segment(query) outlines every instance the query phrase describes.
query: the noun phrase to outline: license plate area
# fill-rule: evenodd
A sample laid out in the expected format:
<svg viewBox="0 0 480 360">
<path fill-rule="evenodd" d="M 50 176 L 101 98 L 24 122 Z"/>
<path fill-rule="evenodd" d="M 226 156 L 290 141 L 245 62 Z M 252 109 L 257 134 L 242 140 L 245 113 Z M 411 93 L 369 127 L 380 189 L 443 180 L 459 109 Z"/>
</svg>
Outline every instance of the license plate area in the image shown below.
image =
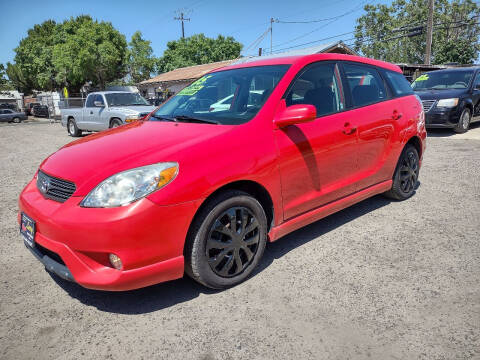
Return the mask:
<svg viewBox="0 0 480 360">
<path fill-rule="evenodd" d="M 36 229 L 34 220 L 24 213 L 22 211 L 21 216 L 20 229 L 20 233 L 22 236 L 26 244 L 30 246 L 30 247 L 34 247 L 34 241 Z"/>
</svg>

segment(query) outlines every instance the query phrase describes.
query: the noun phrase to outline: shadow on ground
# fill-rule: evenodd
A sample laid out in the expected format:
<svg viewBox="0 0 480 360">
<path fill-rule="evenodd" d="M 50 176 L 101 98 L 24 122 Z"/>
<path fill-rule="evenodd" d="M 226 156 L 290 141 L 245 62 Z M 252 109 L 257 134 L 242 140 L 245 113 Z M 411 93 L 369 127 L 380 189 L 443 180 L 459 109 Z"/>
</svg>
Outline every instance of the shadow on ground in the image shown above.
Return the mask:
<svg viewBox="0 0 480 360">
<path fill-rule="evenodd" d="M 455 135 L 459 135 L 452 129 L 445 128 L 434 128 L 432 129 L 427 129 L 427 136 L 430 137 L 451 137 Z M 469 131 L 479 128 L 480 128 L 480 122 L 478 122 L 470 124 L 470 128 Z"/>
<path fill-rule="evenodd" d="M 205 288 L 186 276 L 181 279 L 160 284 L 137 290 L 122 292 L 112 292 L 89 290 L 78 285 L 64 280 L 54 275 L 51 275 L 55 282 L 65 290 L 72 297 L 89 306 L 93 306 L 102 311 L 125 314 L 142 314 L 157 311 L 195 298 L 202 294 L 214 294 L 220 291 Z M 253 276 L 255 276 L 261 272 L 277 259 L 291 251 L 313 240 L 320 241 L 319 237 L 353 220 L 389 204 L 391 201 L 380 195 L 363 201 L 344 210 L 329 216 L 294 232 L 275 242 L 268 244 L 262 259 Z"/>
</svg>

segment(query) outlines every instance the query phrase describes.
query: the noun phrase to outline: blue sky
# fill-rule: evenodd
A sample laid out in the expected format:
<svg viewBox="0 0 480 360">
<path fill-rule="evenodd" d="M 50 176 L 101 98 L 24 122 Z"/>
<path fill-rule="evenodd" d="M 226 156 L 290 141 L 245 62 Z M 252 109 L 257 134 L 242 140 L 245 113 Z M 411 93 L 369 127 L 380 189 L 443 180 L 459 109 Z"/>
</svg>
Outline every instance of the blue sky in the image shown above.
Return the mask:
<svg viewBox="0 0 480 360">
<path fill-rule="evenodd" d="M 185 36 L 203 32 L 206 36 L 215 37 L 219 34 L 232 36 L 243 44 L 245 49 L 268 29 L 270 17 L 285 21 L 298 21 L 330 18 L 345 14 L 340 18 L 316 23 L 300 24 L 275 23 L 273 27 L 273 50 L 279 50 L 348 32 L 354 30 L 355 19 L 363 13 L 363 5 L 367 0 L 299 0 L 295 1 L 255 0 L 234 1 L 224 0 L 180 0 L 176 1 L 148 0 L 127 1 L 123 0 L 111 1 L 93 0 L 72 1 L 68 0 L 58 1 L 47 0 L 27 1 L 0 0 L 0 63 L 14 60 L 14 49 L 34 24 L 50 19 L 60 22 L 69 17 L 87 13 L 96 19 L 110 22 L 130 40 L 131 35 L 137 30 L 141 31 L 145 39 L 150 40 L 155 56 L 161 56 L 168 41 L 178 39 L 181 35 L 181 23 L 173 19 L 176 10 L 184 9 L 191 20 L 185 23 Z M 267 35 L 259 45 L 243 53 L 248 55 L 258 52 L 258 47 L 269 48 L 271 36 Z M 328 42 L 338 39 L 346 40 L 352 38 L 352 33 L 330 40 L 322 41 Z M 369 1 L 369 3 L 390 2 L 386 0 Z"/>
</svg>

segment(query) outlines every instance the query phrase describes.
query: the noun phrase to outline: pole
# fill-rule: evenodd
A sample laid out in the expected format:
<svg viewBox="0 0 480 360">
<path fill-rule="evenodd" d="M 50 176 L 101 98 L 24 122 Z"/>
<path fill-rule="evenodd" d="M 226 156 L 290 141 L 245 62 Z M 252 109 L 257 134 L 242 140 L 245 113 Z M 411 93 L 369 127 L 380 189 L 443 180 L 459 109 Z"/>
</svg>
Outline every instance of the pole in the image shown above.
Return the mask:
<svg viewBox="0 0 480 360">
<path fill-rule="evenodd" d="M 174 20 L 178 20 L 181 21 L 182 31 L 182 38 L 186 37 L 185 36 L 184 29 L 184 21 L 190 21 L 190 18 L 186 18 L 185 19 L 183 11 L 182 13 L 181 11 L 180 16 L 181 17 L 174 17 Z"/>
<path fill-rule="evenodd" d="M 270 36 L 271 34 L 270 41 L 270 54 L 272 54 L 273 42 L 273 24 L 274 20 L 272 17 L 270 20 Z"/>
<path fill-rule="evenodd" d="M 428 0 L 428 17 L 427 22 L 426 41 L 425 58 L 425 62 L 426 66 L 431 64 L 431 50 L 432 44 L 433 30 L 433 26 L 434 4 L 434 0 Z"/>
<path fill-rule="evenodd" d="M 262 48 L 259 48 L 258 51 L 258 56 L 262 56 Z"/>
</svg>

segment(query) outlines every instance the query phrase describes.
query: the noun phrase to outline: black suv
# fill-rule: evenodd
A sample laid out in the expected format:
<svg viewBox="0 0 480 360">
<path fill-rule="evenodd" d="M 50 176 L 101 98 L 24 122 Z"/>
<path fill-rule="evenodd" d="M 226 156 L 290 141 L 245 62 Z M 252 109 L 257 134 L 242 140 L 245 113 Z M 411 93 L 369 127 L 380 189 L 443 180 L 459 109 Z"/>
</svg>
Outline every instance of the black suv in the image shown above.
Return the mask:
<svg viewBox="0 0 480 360">
<path fill-rule="evenodd" d="M 469 67 L 467 68 L 462 68 L 439 70 L 423 74 L 413 82 L 412 87 L 420 98 L 425 112 L 426 128 L 453 128 L 456 133 L 464 133 L 469 129 L 470 123 L 480 120 L 480 68 L 476 67 Z"/>
</svg>

